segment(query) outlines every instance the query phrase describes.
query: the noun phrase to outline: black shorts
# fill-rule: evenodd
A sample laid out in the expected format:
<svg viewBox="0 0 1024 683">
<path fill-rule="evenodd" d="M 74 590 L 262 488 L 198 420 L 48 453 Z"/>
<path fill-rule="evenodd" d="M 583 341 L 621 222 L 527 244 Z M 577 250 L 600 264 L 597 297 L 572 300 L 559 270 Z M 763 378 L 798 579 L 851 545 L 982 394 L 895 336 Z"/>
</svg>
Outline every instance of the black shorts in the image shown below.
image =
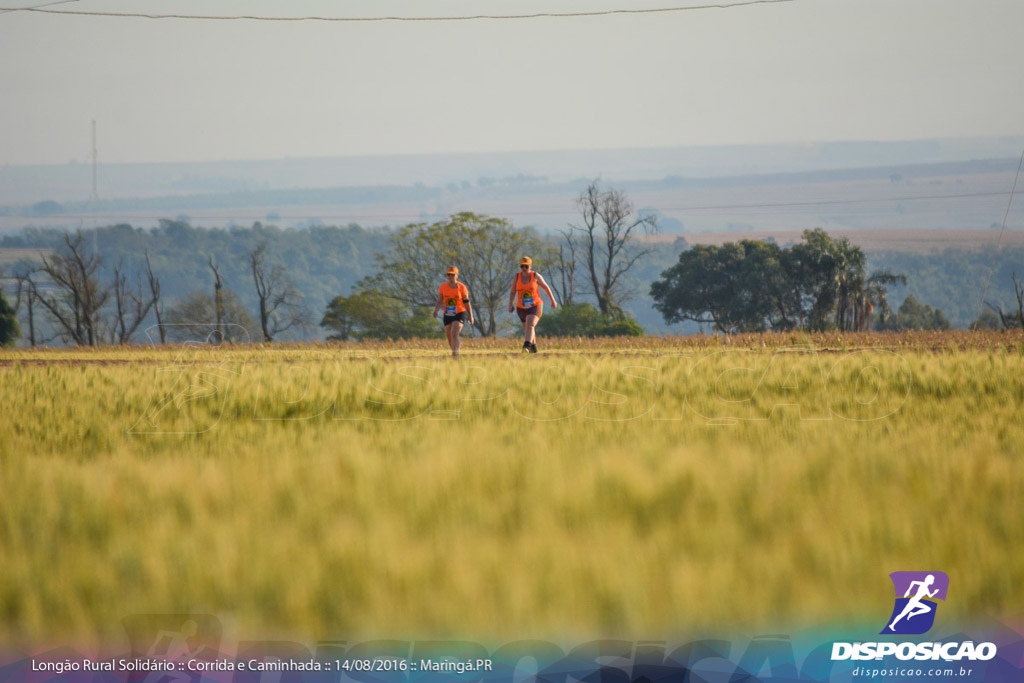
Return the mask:
<svg viewBox="0 0 1024 683">
<path fill-rule="evenodd" d="M 541 313 L 542 305 L 535 305 L 528 308 L 517 307 L 517 312 L 520 319 L 524 324 L 528 316 L 532 315 L 540 317 Z"/>
<path fill-rule="evenodd" d="M 443 315 L 443 322 L 446 327 L 453 322 L 459 322 L 465 324 L 468 320 L 468 311 L 463 311 L 458 313 L 453 316 Z"/>
</svg>

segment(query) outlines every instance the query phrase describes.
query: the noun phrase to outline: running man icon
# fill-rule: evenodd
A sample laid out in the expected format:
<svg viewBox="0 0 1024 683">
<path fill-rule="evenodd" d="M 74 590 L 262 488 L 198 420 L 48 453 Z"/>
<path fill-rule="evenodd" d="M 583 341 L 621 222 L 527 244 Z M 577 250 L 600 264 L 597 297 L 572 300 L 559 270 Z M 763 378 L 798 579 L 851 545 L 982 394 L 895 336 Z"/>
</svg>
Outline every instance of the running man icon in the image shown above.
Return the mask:
<svg viewBox="0 0 1024 683">
<path fill-rule="evenodd" d="M 944 572 L 896 572 L 891 575 L 897 596 L 890 621 L 881 634 L 923 634 L 933 626 L 937 605 L 936 600 L 945 600 L 949 579 Z"/>
<path fill-rule="evenodd" d="M 895 631 L 895 626 L 898 621 L 904 617 L 910 619 L 916 616 L 932 611 L 933 607 L 921 601 L 923 597 L 933 597 L 938 593 L 938 589 L 931 591 L 927 589 L 934 583 L 935 579 L 934 574 L 929 574 L 924 581 L 916 581 L 911 583 L 904 597 L 910 597 L 910 593 L 917 587 L 915 595 L 908 601 L 900 614 L 889 625 L 889 630 Z"/>
</svg>

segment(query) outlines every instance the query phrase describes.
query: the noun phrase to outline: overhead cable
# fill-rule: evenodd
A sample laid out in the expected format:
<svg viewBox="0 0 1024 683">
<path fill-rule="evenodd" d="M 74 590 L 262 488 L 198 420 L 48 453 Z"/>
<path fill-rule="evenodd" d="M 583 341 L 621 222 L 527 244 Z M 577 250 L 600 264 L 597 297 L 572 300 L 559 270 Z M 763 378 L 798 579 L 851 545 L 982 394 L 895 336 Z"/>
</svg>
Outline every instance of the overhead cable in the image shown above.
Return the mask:
<svg viewBox="0 0 1024 683">
<path fill-rule="evenodd" d="M 77 10 L 46 10 L 45 6 L 0 8 L 0 12 L 31 12 L 56 15 L 83 16 L 114 18 L 173 19 L 186 20 L 294 22 L 442 22 L 488 20 L 517 20 L 530 19 L 596 17 L 601 16 L 676 12 L 717 9 L 728 9 L 755 5 L 793 2 L 797 0 L 744 0 L 738 2 L 656 8 L 622 9 L 570 12 L 544 12 L 525 14 L 437 16 L 372 16 L 368 17 L 290 16 L 161 14 L 132 12 L 108 12 Z"/>
<path fill-rule="evenodd" d="M 25 11 L 38 10 L 47 7 L 74 2 L 78 2 L 78 0 L 56 0 L 54 1 L 43 4 L 25 8 L 18 8 L 0 9 L 0 14 L 17 11 Z"/>
<path fill-rule="evenodd" d="M 984 309 L 986 296 L 989 289 L 991 278 L 995 269 L 997 257 L 1001 249 L 1003 236 L 1005 232 L 1007 220 L 1011 209 L 1015 193 L 1022 167 L 1024 167 L 1024 150 L 1021 157 L 1009 196 L 1007 205 L 1001 225 L 999 236 L 993 255 L 991 266 L 987 276 L 978 310 L 978 318 L 979 320 Z"/>
</svg>

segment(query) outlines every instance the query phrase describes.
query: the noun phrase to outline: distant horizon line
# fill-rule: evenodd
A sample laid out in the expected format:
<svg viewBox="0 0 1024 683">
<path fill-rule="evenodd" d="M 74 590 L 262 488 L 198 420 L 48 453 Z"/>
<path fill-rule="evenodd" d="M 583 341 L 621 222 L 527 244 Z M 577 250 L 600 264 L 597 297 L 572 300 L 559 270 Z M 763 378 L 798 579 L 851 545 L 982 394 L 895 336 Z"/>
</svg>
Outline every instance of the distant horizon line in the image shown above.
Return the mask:
<svg viewBox="0 0 1024 683">
<path fill-rule="evenodd" d="M 556 154 L 601 154 L 632 153 L 649 151 L 696 150 L 708 151 L 723 150 L 787 148 L 794 149 L 828 146 L 853 146 L 862 145 L 891 146 L 923 144 L 1001 142 L 1024 145 L 1024 133 L 1017 134 L 983 135 L 890 139 L 840 139 L 807 141 L 699 144 L 651 145 L 583 148 L 542 148 L 510 150 L 407 152 L 390 152 L 351 154 L 243 157 L 208 159 L 128 161 L 104 161 L 101 157 L 96 160 L 97 166 L 157 166 L 235 164 L 372 159 L 377 160 L 437 157 L 470 157 Z M 71 159 L 64 162 L 2 162 L 1 168 L 45 168 L 93 165 L 90 159 Z"/>
</svg>

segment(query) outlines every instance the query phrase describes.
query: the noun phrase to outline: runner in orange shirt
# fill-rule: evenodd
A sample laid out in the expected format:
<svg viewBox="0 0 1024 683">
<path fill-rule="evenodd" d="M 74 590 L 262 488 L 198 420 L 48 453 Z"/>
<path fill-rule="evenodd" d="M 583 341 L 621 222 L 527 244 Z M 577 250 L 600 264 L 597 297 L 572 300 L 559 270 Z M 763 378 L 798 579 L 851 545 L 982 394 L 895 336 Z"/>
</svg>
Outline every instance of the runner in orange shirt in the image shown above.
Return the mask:
<svg viewBox="0 0 1024 683">
<path fill-rule="evenodd" d="M 435 320 L 439 310 L 443 309 L 443 320 L 447 338 L 453 357 L 458 356 L 461 342 L 460 337 L 463 326 L 467 321 L 470 325 L 474 324 L 473 313 L 469 298 L 469 291 L 465 284 L 458 282 L 459 269 L 451 265 L 447 270 L 447 281 L 439 287 L 439 297 L 433 313 Z"/>
<path fill-rule="evenodd" d="M 520 272 L 515 276 L 510 294 L 509 305 L 509 312 L 516 310 L 523 325 L 524 335 L 523 351 L 534 353 L 538 352 L 535 340 L 535 329 L 542 314 L 543 302 L 539 293 L 541 289 L 546 293 L 551 302 L 553 308 L 557 309 L 558 305 L 548 285 L 542 276 L 532 269 L 532 261 L 531 257 L 523 256 L 520 262 Z"/>
</svg>

